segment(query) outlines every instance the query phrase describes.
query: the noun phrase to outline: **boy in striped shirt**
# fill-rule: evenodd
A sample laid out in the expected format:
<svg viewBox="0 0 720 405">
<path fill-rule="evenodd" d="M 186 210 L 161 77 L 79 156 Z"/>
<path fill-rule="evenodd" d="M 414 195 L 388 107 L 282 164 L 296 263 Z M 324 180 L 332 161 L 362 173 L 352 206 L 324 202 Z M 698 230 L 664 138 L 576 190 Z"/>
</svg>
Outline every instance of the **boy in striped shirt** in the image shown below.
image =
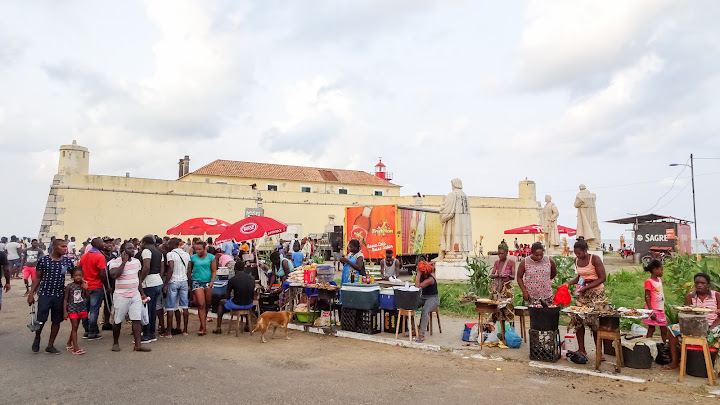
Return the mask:
<svg viewBox="0 0 720 405">
<path fill-rule="evenodd" d="M 120 351 L 119 339 L 122 323 L 127 315 L 132 322 L 132 329 L 135 342 L 134 351 L 149 352 L 150 348 L 141 345 L 141 320 L 142 302 L 146 299 L 139 282 L 139 272 L 142 267 L 141 262 L 135 258 L 135 246 L 131 243 L 126 243 L 123 247 L 121 256 L 108 262 L 109 277 L 116 280 L 113 301 L 114 312 L 113 323 L 113 336 L 114 340 L 112 351 Z"/>
</svg>

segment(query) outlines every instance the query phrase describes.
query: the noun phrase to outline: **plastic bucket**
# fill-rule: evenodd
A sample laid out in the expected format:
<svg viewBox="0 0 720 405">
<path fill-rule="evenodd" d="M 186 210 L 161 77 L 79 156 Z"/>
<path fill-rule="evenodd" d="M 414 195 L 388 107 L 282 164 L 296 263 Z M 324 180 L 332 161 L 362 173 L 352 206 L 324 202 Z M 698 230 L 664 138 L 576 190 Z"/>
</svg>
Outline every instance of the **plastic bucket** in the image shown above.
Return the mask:
<svg viewBox="0 0 720 405">
<path fill-rule="evenodd" d="M 530 321 L 530 329 L 541 331 L 554 331 L 558 329 L 559 320 L 559 316 L 561 308 L 559 307 L 550 307 L 546 308 L 542 307 L 529 307 Z"/>
<path fill-rule="evenodd" d="M 398 309 L 409 310 L 416 310 L 420 304 L 421 290 L 413 291 L 405 290 L 404 287 L 395 288 L 394 294 L 395 300 L 395 304 Z"/>
</svg>

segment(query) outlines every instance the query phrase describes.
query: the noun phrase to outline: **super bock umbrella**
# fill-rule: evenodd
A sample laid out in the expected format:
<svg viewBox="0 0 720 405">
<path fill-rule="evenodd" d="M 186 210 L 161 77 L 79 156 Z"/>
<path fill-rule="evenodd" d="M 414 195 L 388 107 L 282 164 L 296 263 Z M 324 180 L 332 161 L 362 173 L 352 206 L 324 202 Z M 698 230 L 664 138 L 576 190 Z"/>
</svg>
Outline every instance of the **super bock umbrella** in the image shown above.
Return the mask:
<svg viewBox="0 0 720 405">
<path fill-rule="evenodd" d="M 542 226 L 533 224 L 519 228 L 515 228 L 504 231 L 504 234 L 539 234 L 543 233 Z M 569 236 L 573 236 L 576 234 L 576 230 L 565 226 L 558 225 L 558 234 L 568 234 Z"/>
<path fill-rule="evenodd" d="M 166 235 L 217 235 L 223 233 L 230 225 L 230 223 L 219 219 L 207 217 L 200 217 L 187 220 L 174 226 L 166 231 Z"/>
<path fill-rule="evenodd" d="M 233 239 L 237 241 L 248 240 L 260 238 L 266 235 L 269 236 L 279 234 L 287 230 L 287 224 L 268 217 L 260 216 L 252 216 L 237 222 L 227 227 L 228 228 L 217 237 L 216 242 L 218 244 L 229 241 Z"/>
</svg>

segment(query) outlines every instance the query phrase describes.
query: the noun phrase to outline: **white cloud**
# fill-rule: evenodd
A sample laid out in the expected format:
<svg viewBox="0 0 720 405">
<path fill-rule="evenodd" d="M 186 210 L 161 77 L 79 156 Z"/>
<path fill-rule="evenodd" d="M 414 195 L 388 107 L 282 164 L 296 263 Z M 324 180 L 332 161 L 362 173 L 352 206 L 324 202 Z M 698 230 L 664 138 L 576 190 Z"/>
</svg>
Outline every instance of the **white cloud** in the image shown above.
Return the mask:
<svg viewBox="0 0 720 405">
<path fill-rule="evenodd" d="M 523 87 L 538 89 L 572 83 L 580 78 L 590 75 L 599 74 L 615 66 L 626 57 L 632 54 L 633 49 L 641 47 L 652 38 L 656 38 L 660 34 L 652 28 L 658 15 L 674 5 L 670 0 L 641 0 L 631 1 L 613 0 L 605 1 L 583 0 L 534 0 L 529 3 L 526 12 L 527 26 L 523 32 L 519 55 L 521 59 L 519 82 Z"/>
<path fill-rule="evenodd" d="M 75 140 L 91 149 L 90 171 L 96 173 L 157 178 L 175 178 L 178 158 L 189 153 L 192 169 L 218 158 L 371 170 L 380 155 L 406 193 L 446 194 L 450 178 L 461 177 L 470 195 L 517 196 L 517 180 L 527 177 L 537 181 L 539 195 L 552 194 L 561 211 L 561 224 L 574 223 L 573 197 L 580 182 L 598 193 L 599 217 L 604 220 L 650 206 L 669 186 L 658 183 L 628 187 L 618 185 L 673 177 L 677 168 L 667 168 L 669 162 L 685 160 L 690 152 L 718 150 L 720 139 L 714 135 L 720 124 L 716 94 L 720 91 L 718 27 L 714 19 L 720 12 L 719 2 L 615 1 L 448 2 L 426 1 L 353 1 L 339 6 L 331 0 L 307 3 L 167 1 L 150 1 L 96 5 L 80 2 L 53 2 L 51 9 L 29 2 L 0 3 L 1 40 L 12 38 L 12 54 L 0 50 L 0 158 L 6 167 L 22 172 L 26 204 L 14 198 L 0 201 L 0 211 L 21 213 L 3 223 L 15 233 L 36 233 L 49 184 L 57 164 L 57 146 Z M 712 230 L 720 225 L 709 213 L 717 197 L 712 176 L 698 178 L 698 213 Z M 683 216 L 690 206 L 682 194 L 664 209 L 666 214 Z M 707 160 L 700 171 L 717 172 Z"/>
</svg>

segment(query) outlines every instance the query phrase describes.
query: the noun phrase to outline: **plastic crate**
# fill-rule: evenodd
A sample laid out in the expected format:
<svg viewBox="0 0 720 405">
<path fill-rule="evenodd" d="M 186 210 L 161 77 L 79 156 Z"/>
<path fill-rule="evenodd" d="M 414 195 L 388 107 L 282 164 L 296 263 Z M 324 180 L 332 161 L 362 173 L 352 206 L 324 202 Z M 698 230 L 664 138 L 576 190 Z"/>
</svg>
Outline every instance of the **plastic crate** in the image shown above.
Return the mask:
<svg viewBox="0 0 720 405">
<path fill-rule="evenodd" d="M 341 326 L 342 330 L 351 331 L 355 331 L 356 325 L 357 314 L 358 310 L 343 307 L 341 310 Z"/>
<path fill-rule="evenodd" d="M 545 331 L 530 329 L 529 332 L 529 343 L 530 349 L 529 354 L 530 360 L 549 362 L 556 362 L 560 357 L 560 336 L 558 330 L 552 331 Z"/>
<path fill-rule="evenodd" d="M 258 302 L 260 306 L 277 306 L 279 303 L 279 294 L 271 293 L 260 293 Z"/>
<path fill-rule="evenodd" d="M 356 312 L 357 316 L 356 319 L 355 332 L 359 333 L 368 334 L 373 334 L 380 333 L 381 329 L 380 318 L 380 311 L 376 310 L 360 310 Z"/>
</svg>

